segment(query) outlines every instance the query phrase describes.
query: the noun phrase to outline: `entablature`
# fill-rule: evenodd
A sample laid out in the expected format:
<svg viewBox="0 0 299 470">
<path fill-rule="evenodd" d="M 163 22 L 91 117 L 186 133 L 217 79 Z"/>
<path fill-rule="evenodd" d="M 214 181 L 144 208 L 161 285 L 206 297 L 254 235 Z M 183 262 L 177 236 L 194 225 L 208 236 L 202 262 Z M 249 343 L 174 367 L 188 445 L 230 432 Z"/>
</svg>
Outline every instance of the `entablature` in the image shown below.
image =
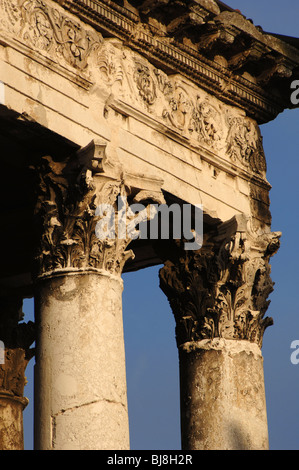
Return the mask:
<svg viewBox="0 0 299 470">
<path fill-rule="evenodd" d="M 91 25 L 107 37 L 118 37 L 128 46 L 140 52 L 147 58 L 168 73 L 180 73 L 222 101 L 239 107 L 260 124 L 273 119 L 286 108 L 292 107 L 290 100 L 290 82 L 298 77 L 299 69 L 299 53 L 298 49 L 255 26 L 239 12 L 228 7 L 221 2 L 209 0 L 197 0 L 188 3 L 176 0 L 161 1 L 155 0 L 139 2 L 135 1 L 81 0 L 56 0 L 62 6 L 73 13 L 83 21 Z"/>
<path fill-rule="evenodd" d="M 0 5 L 3 15 L 0 25 L 2 43 L 7 49 L 3 56 L 3 85 L 8 87 L 7 102 L 9 107 L 23 113 L 28 110 L 33 119 L 48 127 L 49 119 L 45 111 L 55 113 L 54 125 L 63 116 L 68 123 L 63 129 L 70 131 L 69 121 L 76 122 L 81 129 L 86 128 L 92 132 L 91 139 L 106 127 L 108 139 L 112 141 L 115 135 L 108 137 L 109 132 L 113 125 L 110 109 L 123 116 L 123 123 L 116 123 L 119 143 L 112 144 L 121 151 L 131 151 L 123 145 L 125 138 L 130 147 L 128 136 L 133 134 L 134 121 L 139 121 L 145 126 L 154 130 L 158 141 L 151 139 L 150 144 L 162 148 L 159 134 L 181 146 L 181 160 L 183 160 L 186 146 L 197 154 L 196 161 L 203 160 L 216 166 L 217 170 L 268 186 L 266 179 L 266 165 L 260 132 L 257 124 L 258 116 L 255 112 L 250 113 L 250 104 L 243 108 L 236 102 L 228 104 L 223 93 L 217 97 L 217 85 L 207 92 L 204 80 L 196 83 L 177 69 L 165 71 L 165 63 L 149 60 L 145 49 L 138 52 L 131 45 L 129 40 L 108 37 L 83 23 L 52 1 L 47 3 L 34 0 L 18 1 L 15 8 L 5 0 Z M 84 147 L 85 142 L 79 141 L 75 132 L 64 136 Z M 11 97 L 13 89 L 24 97 L 24 105 L 19 105 L 21 98 Z M 210 86 L 216 79 L 215 73 L 210 68 L 209 79 Z M 230 88 L 236 96 L 241 97 L 230 80 Z M 224 70 L 223 66 L 213 62 L 219 72 Z M 261 109 L 263 103 L 257 99 L 254 104 Z M 244 90 L 244 100 L 251 99 Z M 170 48 L 178 51 L 177 46 L 169 44 Z M 123 10 L 118 5 L 117 16 Z M 65 74 L 64 81 L 56 80 Z M 102 11 L 107 13 L 110 4 Z M 28 94 L 32 102 L 28 105 Z M 142 25 L 142 34 L 146 31 Z M 146 34 L 152 34 L 149 28 Z M 90 116 L 96 116 L 92 122 Z M 72 2 L 73 7 L 79 2 Z M 11 50 L 18 51 L 12 55 Z M 204 63 L 209 66 L 207 58 Z"/>
<path fill-rule="evenodd" d="M 28 167 L 47 154 L 60 162 L 76 148 L 84 147 L 91 139 L 100 138 L 128 169 L 135 167 L 145 175 L 151 167 L 165 182 L 162 190 L 188 203 L 203 204 L 209 217 L 223 221 L 237 213 L 245 213 L 255 219 L 257 227 L 270 224 L 269 197 L 270 186 L 266 178 L 266 163 L 258 123 L 271 119 L 286 106 L 281 93 L 276 94 L 274 73 L 260 83 L 249 73 L 248 64 L 259 60 L 259 51 L 269 53 L 270 46 L 261 40 L 256 49 L 237 60 L 239 13 L 214 8 L 201 24 L 194 22 L 188 28 L 174 22 L 168 31 L 154 19 L 155 9 L 135 9 L 127 3 L 105 1 L 0 0 L 0 58 L 7 102 L 0 106 L 1 130 L 3 149 L 2 201 L 10 200 L 5 213 L 18 206 L 10 225 L 3 234 L 3 242 L 10 241 L 5 264 L 10 276 L 16 272 L 15 265 L 27 268 L 31 253 L 26 251 L 30 241 L 31 189 Z M 236 24 L 231 26 L 235 39 L 225 48 L 221 34 L 204 49 L 186 40 L 186 35 L 178 32 L 196 28 L 199 41 L 204 38 L 202 25 L 207 33 L 225 22 L 224 13 L 232 14 Z M 136 262 L 129 269 L 157 263 L 151 246 L 142 246 Z M 277 57 L 286 57 L 293 65 L 299 63 L 299 55 L 293 47 L 286 46 L 284 55 L 281 41 L 276 40 Z M 6 175 L 14 170 L 17 189 L 11 188 L 5 193 Z M 22 240 L 15 227 L 21 224 L 26 227 Z M 280 78 L 279 86 L 286 90 L 287 78 Z M 197 4 L 215 5 L 220 4 L 201 0 Z M 242 18 L 253 27 L 252 33 L 264 35 Z"/>
</svg>

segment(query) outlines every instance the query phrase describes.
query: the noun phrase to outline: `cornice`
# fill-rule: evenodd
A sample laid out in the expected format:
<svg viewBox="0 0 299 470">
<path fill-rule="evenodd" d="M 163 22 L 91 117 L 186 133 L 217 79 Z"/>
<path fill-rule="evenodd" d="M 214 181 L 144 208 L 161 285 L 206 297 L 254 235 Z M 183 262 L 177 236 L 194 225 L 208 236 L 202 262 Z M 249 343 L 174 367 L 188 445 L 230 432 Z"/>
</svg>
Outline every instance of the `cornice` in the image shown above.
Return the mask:
<svg viewBox="0 0 299 470">
<path fill-rule="evenodd" d="M 255 119 L 260 124 L 270 121 L 286 108 L 292 107 L 290 100 L 290 83 L 296 76 L 299 65 L 299 50 L 264 32 L 238 13 L 231 11 L 218 11 L 213 1 L 209 12 L 206 5 L 210 3 L 199 0 L 197 4 L 205 3 L 205 7 L 195 11 L 188 11 L 183 15 L 184 21 L 176 20 L 167 25 L 162 23 L 163 17 L 160 6 L 157 15 L 155 8 L 151 9 L 143 7 L 147 2 L 143 2 L 139 8 L 127 8 L 109 0 L 55 0 L 63 7 L 102 33 L 104 37 L 116 37 L 122 40 L 124 44 L 138 52 L 167 73 L 180 73 L 223 102 L 237 106 L 246 111 L 247 115 Z M 196 45 L 191 39 L 197 36 Z"/>
</svg>

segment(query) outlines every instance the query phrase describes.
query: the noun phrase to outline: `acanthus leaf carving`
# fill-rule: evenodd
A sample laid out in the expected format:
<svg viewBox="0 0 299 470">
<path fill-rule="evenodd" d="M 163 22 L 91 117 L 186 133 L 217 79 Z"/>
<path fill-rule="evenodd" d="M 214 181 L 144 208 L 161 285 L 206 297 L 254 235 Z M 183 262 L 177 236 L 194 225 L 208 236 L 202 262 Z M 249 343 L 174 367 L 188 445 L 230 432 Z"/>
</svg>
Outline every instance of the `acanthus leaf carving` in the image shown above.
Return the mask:
<svg viewBox="0 0 299 470">
<path fill-rule="evenodd" d="M 124 53 L 117 45 L 114 41 L 109 42 L 109 39 L 103 42 L 103 47 L 99 51 L 97 59 L 97 66 L 106 85 L 112 88 L 114 84 L 119 84 L 120 88 L 122 86 L 124 77 L 124 70 L 123 65 Z"/>
<path fill-rule="evenodd" d="M 114 274 L 120 275 L 126 261 L 135 254 L 126 248 L 132 240 L 131 234 L 127 229 L 130 224 L 134 226 L 154 216 L 152 212 L 147 210 L 136 214 L 129 209 L 131 203 L 151 200 L 156 203 L 162 195 L 161 191 L 145 191 L 139 187 L 130 187 L 130 182 L 120 165 L 107 163 L 107 156 L 103 144 L 97 144 L 93 142 L 79 152 L 72 156 L 65 162 L 56 162 L 49 156 L 42 158 L 38 166 L 32 168 L 36 175 L 37 199 L 35 214 L 37 225 L 36 235 L 38 248 L 35 258 L 35 277 L 51 273 L 55 271 L 78 269 L 82 270 L 91 269 L 104 270 Z M 115 223 L 112 235 L 105 226 L 107 217 L 105 211 L 107 206 L 112 211 Z M 98 228 L 99 223 L 102 229 L 100 235 Z"/>
<path fill-rule="evenodd" d="M 142 61 L 135 57 L 135 67 L 133 75 L 133 80 L 138 91 L 139 98 L 145 106 L 147 111 L 154 115 L 168 127 L 172 128 L 186 138 L 191 139 L 219 154 L 233 163 L 265 179 L 266 169 L 266 162 L 261 134 L 258 124 L 242 112 L 238 113 L 230 108 L 226 108 L 204 92 L 199 93 L 189 84 L 176 75 L 169 76 L 161 70 L 153 67 L 149 62 Z"/>
<path fill-rule="evenodd" d="M 216 108 L 216 107 L 209 103 L 207 99 L 203 100 L 197 95 L 196 103 L 193 107 L 189 128 L 191 132 L 195 131 L 198 135 L 198 139 L 202 140 L 208 145 L 215 148 L 218 148 L 222 137 L 223 127 L 220 116 L 220 112 Z"/>
<path fill-rule="evenodd" d="M 227 234 L 224 238 L 218 235 L 208 239 L 200 250 L 193 252 L 183 250 L 179 245 L 176 249 L 176 254 L 165 262 L 165 266 L 160 271 L 160 286 L 168 298 L 176 320 L 176 334 L 178 346 L 185 343 L 217 338 L 246 340 L 257 344 L 261 347 L 265 329 L 273 323 L 272 319 L 265 316 L 269 303 L 268 297 L 273 289 L 273 283 L 270 276 L 270 270 L 269 260 L 279 247 L 279 233 L 271 233 L 256 237 L 249 233 L 244 233 L 240 227 L 235 233 Z M 273 245 L 273 250 L 269 249 Z"/>
<path fill-rule="evenodd" d="M 257 124 L 252 119 L 245 117 L 227 117 L 229 129 L 227 137 L 227 151 L 228 155 L 232 161 L 241 163 L 245 168 L 249 168 L 254 172 L 260 174 L 265 174 L 266 170 L 266 163 L 261 134 Z"/>
<path fill-rule="evenodd" d="M 0 9 L 1 13 L 0 20 L 0 30 L 1 27 L 5 30 L 9 32 L 13 32 L 16 25 L 21 22 L 21 11 L 18 4 L 18 0 L 0 0 Z"/>
<path fill-rule="evenodd" d="M 55 8 L 51 6 L 46 2 L 42 0 L 14 0 L 13 2 L 6 0 L 1 0 L 0 5 L 0 11 L 3 16 L 1 23 L 5 30 L 13 34 L 17 39 L 44 54 L 50 55 L 53 61 L 65 63 L 79 70 L 83 71 L 87 68 L 89 55 L 99 47 L 102 41 L 102 37 L 100 33 L 95 33 L 83 27 L 81 23 L 64 14 L 59 8 Z"/>
<path fill-rule="evenodd" d="M 175 84 L 173 94 L 169 96 L 168 105 L 163 111 L 162 117 L 170 124 L 178 130 L 183 132 L 188 130 L 188 122 L 190 115 L 190 110 L 192 106 L 192 103 L 188 97 L 188 94 L 185 89 L 177 84 Z"/>
</svg>

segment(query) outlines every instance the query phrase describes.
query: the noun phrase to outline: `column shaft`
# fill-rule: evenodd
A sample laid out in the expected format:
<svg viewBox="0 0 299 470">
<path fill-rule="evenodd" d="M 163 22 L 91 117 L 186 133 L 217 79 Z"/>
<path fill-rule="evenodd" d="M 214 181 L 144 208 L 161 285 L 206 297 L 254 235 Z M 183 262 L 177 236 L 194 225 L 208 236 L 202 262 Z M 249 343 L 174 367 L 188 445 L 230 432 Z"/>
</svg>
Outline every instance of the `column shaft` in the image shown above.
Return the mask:
<svg viewBox="0 0 299 470">
<path fill-rule="evenodd" d="M 215 340 L 196 344 L 189 344 L 179 350 L 180 369 L 182 449 L 189 450 L 268 450 L 268 435 L 262 355 L 258 346 L 244 341 Z"/>
<path fill-rule="evenodd" d="M 26 398 L 16 397 L 12 394 L 4 391 L 0 391 L 0 450 L 24 450 L 23 416 L 23 411 L 29 401 Z"/>
<path fill-rule="evenodd" d="M 23 450 L 24 446 L 23 423 L 23 411 L 28 403 L 28 399 L 23 396 L 26 382 L 25 371 L 28 363 L 34 354 L 34 349 L 29 349 L 35 338 L 35 327 L 32 322 L 24 323 L 18 323 L 23 319 L 22 306 L 22 297 L 14 291 L 0 298 L 0 345 L 1 349 L 0 360 L 0 450 Z"/>
<path fill-rule="evenodd" d="M 127 405 L 125 359 L 122 316 L 122 279 L 107 273 L 93 273 L 83 272 L 49 277 L 39 282 L 36 298 L 36 316 L 38 336 L 35 372 L 36 377 L 35 398 L 35 448 L 45 450 L 53 449 L 64 450 L 90 450 L 129 449 L 129 434 Z"/>
</svg>

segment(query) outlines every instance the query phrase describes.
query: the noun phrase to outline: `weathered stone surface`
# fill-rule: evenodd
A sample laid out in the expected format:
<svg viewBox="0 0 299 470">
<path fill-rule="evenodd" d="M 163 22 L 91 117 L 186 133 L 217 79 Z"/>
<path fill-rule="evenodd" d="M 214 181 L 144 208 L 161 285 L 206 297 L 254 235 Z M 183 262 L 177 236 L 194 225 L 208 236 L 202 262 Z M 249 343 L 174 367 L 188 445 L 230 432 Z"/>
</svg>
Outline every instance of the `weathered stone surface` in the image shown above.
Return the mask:
<svg viewBox="0 0 299 470">
<path fill-rule="evenodd" d="M 268 297 L 273 290 L 273 285 L 270 275 L 271 270 L 269 260 L 279 247 L 280 233 L 267 233 L 256 235 L 247 231 L 247 222 L 245 217 L 233 218 L 229 223 L 220 225 L 215 233 L 206 236 L 202 249 L 195 251 L 184 251 L 180 245 L 176 246 L 165 255 L 165 265 L 160 271 L 160 286 L 168 298 L 176 320 L 176 333 L 178 348 L 186 343 L 207 339 L 212 340 L 216 338 L 247 340 L 257 344 L 261 347 L 265 329 L 272 324 L 272 319 L 264 317 L 269 304 Z"/>
<path fill-rule="evenodd" d="M 273 115 L 274 102 L 269 95 L 259 96 L 254 80 L 244 79 L 234 71 L 224 72 L 229 55 L 220 60 L 219 51 L 213 60 L 196 55 L 180 43 L 171 42 L 150 31 L 145 16 L 140 17 L 139 10 L 126 4 L 112 2 L 99 5 L 92 24 L 88 24 L 90 11 L 97 6 L 91 2 L 90 9 L 84 10 L 84 2 L 39 2 L 35 0 L 7 2 L 3 0 L 1 4 L 1 37 L 0 56 L 5 102 L 1 110 L 1 137 L 5 143 L 3 175 L 13 170 L 20 194 L 10 188 L 3 190 L 3 200 L 11 200 L 15 206 L 20 197 L 26 206 L 17 215 L 26 229 L 26 241 L 17 243 L 8 233 L 16 232 L 14 221 L 9 219 L 2 237 L 9 244 L 3 265 L 11 276 L 21 266 L 25 277 L 30 276 L 27 266 L 34 249 L 32 241 L 32 185 L 28 166 L 39 167 L 41 158 L 47 155 L 61 163 L 78 148 L 85 148 L 92 140 L 101 142 L 108 154 L 116 157 L 126 171 L 145 175 L 154 171 L 157 177 L 164 181 L 162 189 L 188 203 L 203 204 L 206 214 L 216 219 L 228 220 L 237 213 L 248 214 L 257 226 L 265 223 L 263 211 L 266 215 L 268 226 L 270 218 L 267 205 L 257 201 L 267 199 L 270 186 L 266 179 L 266 165 L 260 132 L 256 122 L 258 113 L 256 106 Z M 261 40 L 260 47 L 262 52 L 267 38 L 248 21 L 233 13 L 239 32 L 246 27 L 249 35 Z M 214 3 L 195 3 L 192 8 L 209 11 L 214 24 L 219 16 L 226 25 L 223 9 L 219 12 Z M 122 36 L 127 26 L 137 32 L 129 36 L 138 42 L 138 49 Z M 287 47 L 284 52 L 295 62 L 296 52 Z M 114 23 L 114 34 L 108 38 L 104 30 Z M 198 38 L 204 38 L 206 33 L 193 25 Z M 235 49 L 241 42 L 237 35 L 233 44 L 233 52 L 238 55 Z M 282 55 L 281 42 L 274 40 L 276 50 Z M 151 55 L 160 48 L 162 56 L 160 60 Z M 243 96 L 247 106 L 240 106 L 239 99 Z M 233 101 L 226 101 L 227 93 L 232 93 Z M 116 26 L 120 14 L 123 26 Z M 24 186 L 24 174 L 29 184 Z M 151 5 L 152 16 L 157 15 Z M 0 187 L 5 187 L 5 176 Z"/>
<path fill-rule="evenodd" d="M 124 347 L 121 297 L 123 286 L 121 279 L 104 272 L 102 274 L 83 272 L 81 274 L 69 272 L 62 275 L 51 276 L 39 284 L 36 295 L 37 349 L 35 370 L 37 387 L 35 399 L 35 447 L 40 450 L 125 450 L 129 448 L 129 437 Z"/>
<path fill-rule="evenodd" d="M 215 339 L 201 341 L 185 346 L 179 350 L 180 366 L 182 448 L 186 450 L 267 450 L 269 445 L 264 384 L 263 359 L 260 351 L 257 345 L 246 341 Z"/>
<path fill-rule="evenodd" d="M 8 392 L 4 392 L 0 389 L 0 450 L 3 451 L 24 450 L 23 416 L 23 411 L 28 402 L 25 398 L 18 398 Z"/>
<path fill-rule="evenodd" d="M 127 227 L 137 216 L 139 222 L 146 221 L 153 216 L 146 208 L 137 214 L 129 211 L 130 203 L 153 202 L 162 203 L 164 199 L 160 187 L 162 182 L 158 179 L 127 173 L 122 169 L 121 165 L 106 153 L 106 144 L 92 143 L 64 162 L 56 162 L 47 156 L 35 167 L 37 196 L 35 216 L 37 224 L 36 237 L 35 286 L 37 334 L 35 417 L 35 446 L 41 450 L 123 450 L 129 448 L 129 438 L 125 362 L 121 299 L 123 286 L 121 276 L 125 261 L 134 255 L 127 247 L 132 239 Z M 97 213 L 101 204 L 115 210 L 115 220 L 124 208 L 128 213 L 124 220 L 126 232 L 119 234 L 119 221 L 115 221 L 115 233 L 105 232 L 97 233 L 97 223 L 103 219 L 103 213 Z M 122 197 L 123 205 L 119 207 L 118 197 Z"/>
<path fill-rule="evenodd" d="M 134 204 L 144 202 L 154 204 L 160 204 L 165 201 L 161 190 L 162 181 L 156 178 L 125 172 L 119 163 L 115 162 L 105 154 L 106 145 L 92 142 L 87 147 L 62 163 L 53 161 L 52 157 L 44 157 L 39 165 L 35 167 L 36 183 L 36 205 L 35 209 L 36 227 L 36 234 L 35 275 L 40 276 L 61 270 L 72 269 L 82 270 L 92 268 L 96 270 L 103 270 L 117 275 L 121 274 L 126 260 L 134 256 L 131 250 L 126 250 L 132 239 L 132 234 L 128 228 L 138 217 L 138 223 L 149 220 L 155 215 L 146 209 L 136 215 L 129 211 L 130 207 L 129 200 Z M 103 237 L 97 233 L 97 224 L 106 216 L 98 211 L 100 206 L 113 208 L 115 218 L 114 222 L 113 233 L 106 233 Z M 126 210 L 125 228 L 119 223 L 122 216 L 121 210 Z M 126 207 L 120 209 L 119 197 Z M 124 233 L 118 233 L 123 228 Z"/>
<path fill-rule="evenodd" d="M 259 125 L 272 119 L 291 105 L 289 97 L 290 81 L 298 78 L 299 53 L 297 48 L 256 26 L 237 11 L 216 0 L 146 0 L 142 1 L 62 0 L 0 0 L 0 135 L 2 144 L 0 186 L 1 211 L 5 220 L 0 236 L 3 252 L 0 277 L 2 289 L 14 286 L 21 297 L 33 295 L 33 277 L 36 282 L 38 333 L 36 421 L 36 440 L 38 448 L 128 448 L 128 435 L 121 311 L 121 272 L 164 262 L 161 274 L 161 286 L 169 299 L 177 322 L 177 337 L 182 367 L 182 409 L 184 444 L 185 448 L 214 448 L 217 444 L 223 448 L 266 448 L 266 436 L 261 357 L 256 351 L 261 346 L 264 330 L 272 321 L 265 316 L 272 287 L 269 260 L 279 246 L 279 234 L 271 232 L 267 167 Z M 110 239 L 97 237 L 98 205 L 110 203 L 117 213 L 116 198 L 126 197 L 126 209 L 133 203 L 168 202 L 174 200 L 204 207 L 204 246 L 201 252 L 168 254 L 169 248 L 157 254 L 151 241 L 134 244 L 129 237 Z M 9 351 L 8 370 L 0 369 L 7 421 L 12 414 L 11 393 L 17 403 L 22 394 L 27 346 L 17 344 Z M 152 215 L 147 208 L 140 217 L 149 221 Z M 243 372 L 239 383 L 234 379 L 241 368 Z M 217 405 L 217 413 L 211 414 L 213 399 Z M 20 430 L 20 413 L 13 426 Z"/>
<path fill-rule="evenodd" d="M 4 348 L 3 360 L 0 361 L 0 450 L 23 450 L 24 443 L 23 436 L 23 410 L 29 402 L 23 395 L 26 382 L 25 371 L 29 361 L 34 356 L 34 350 L 30 348 L 35 339 L 35 327 L 33 322 L 25 323 L 18 323 L 23 319 L 22 308 L 22 300 L 15 294 L 0 298 L 0 339 Z"/>
<path fill-rule="evenodd" d="M 260 350 L 265 329 L 273 323 L 272 319 L 265 316 L 269 303 L 268 298 L 274 287 L 270 276 L 269 258 L 278 250 L 280 234 L 268 232 L 256 234 L 250 230 L 246 217 L 238 216 L 230 221 L 219 225 L 216 230 L 206 235 L 202 248 L 191 252 L 183 250 L 180 243 L 175 244 L 165 255 L 164 267 L 160 271 L 160 286 L 168 299 L 176 321 L 176 338 L 179 351 L 180 367 L 181 413 L 182 447 L 186 450 L 233 450 L 259 450 L 268 448 L 268 436 L 263 371 L 263 362 Z"/>
</svg>

